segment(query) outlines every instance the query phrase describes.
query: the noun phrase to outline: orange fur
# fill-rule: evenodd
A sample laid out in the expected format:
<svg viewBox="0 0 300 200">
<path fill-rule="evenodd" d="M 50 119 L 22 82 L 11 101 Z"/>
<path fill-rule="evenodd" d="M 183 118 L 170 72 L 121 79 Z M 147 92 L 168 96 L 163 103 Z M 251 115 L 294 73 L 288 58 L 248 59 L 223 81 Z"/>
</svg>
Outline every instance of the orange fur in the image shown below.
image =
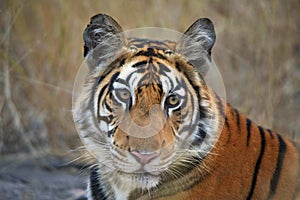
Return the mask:
<svg viewBox="0 0 300 200">
<path fill-rule="evenodd" d="M 251 197 L 249 197 L 253 179 L 256 164 L 260 156 L 262 139 L 257 125 L 252 124 L 249 145 L 248 147 L 246 143 L 247 139 L 247 130 L 246 117 L 239 112 L 238 116 L 240 123 L 239 128 L 237 125 L 237 120 L 236 110 L 227 104 L 226 109 L 226 115 L 228 126 L 225 125 L 217 142 L 210 155 L 205 158 L 198 167 L 203 169 L 204 165 L 210 171 L 204 174 L 195 168 L 179 180 L 170 183 L 166 186 L 152 194 L 152 199 L 167 200 L 180 200 L 184 199 L 195 200 L 229 199 L 231 200 L 250 199 L 261 200 L 265 199 L 284 200 L 294 199 L 296 196 L 296 187 L 299 180 L 299 155 L 295 147 L 290 141 L 283 139 L 286 146 L 286 151 L 284 154 L 283 162 L 277 187 L 273 195 L 270 190 L 271 185 L 270 181 L 274 175 L 278 158 L 279 148 L 279 140 L 278 135 L 274 132 L 269 133 L 266 129 L 262 129 L 265 139 L 264 152 L 261 158 L 261 163 L 259 167 L 257 177 Z M 167 188 L 177 188 L 176 184 L 183 184 L 186 183 L 186 186 L 182 186 L 183 191 L 174 192 L 174 194 L 170 193 Z M 149 197 L 145 195 L 140 199 L 148 199 Z"/>
</svg>

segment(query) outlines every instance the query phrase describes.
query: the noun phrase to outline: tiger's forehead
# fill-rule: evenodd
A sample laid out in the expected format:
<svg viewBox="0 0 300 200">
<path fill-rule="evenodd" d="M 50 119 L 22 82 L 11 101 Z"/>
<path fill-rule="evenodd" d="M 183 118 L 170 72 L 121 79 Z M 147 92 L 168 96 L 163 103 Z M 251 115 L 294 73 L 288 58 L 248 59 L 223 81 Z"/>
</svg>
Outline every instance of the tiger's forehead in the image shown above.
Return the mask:
<svg viewBox="0 0 300 200">
<path fill-rule="evenodd" d="M 132 91 L 144 85 L 155 83 L 161 85 L 164 91 L 170 91 L 174 87 L 174 83 L 178 82 L 181 78 L 181 74 L 176 67 L 176 62 L 175 55 L 174 51 L 176 43 L 171 41 L 162 41 L 152 40 L 140 38 L 128 38 L 127 48 L 132 49 L 129 53 L 127 51 L 126 61 L 121 64 L 117 81 L 113 84 L 115 88 L 126 88 Z"/>
<path fill-rule="evenodd" d="M 140 68 L 139 73 L 143 70 L 158 71 L 161 65 L 163 69 L 164 65 L 175 68 L 174 52 L 176 43 L 171 41 L 163 41 L 153 40 L 142 38 L 128 38 L 127 48 L 132 51 L 127 52 L 126 59 L 123 63 L 131 63 L 133 68 Z"/>
<path fill-rule="evenodd" d="M 174 50 L 175 48 L 176 43 L 175 42 L 166 40 L 162 41 L 154 40 L 143 38 L 129 38 L 128 41 L 128 46 L 133 48 L 137 48 L 137 50 L 145 50 L 149 48 L 152 48 L 156 50 Z"/>
<path fill-rule="evenodd" d="M 159 62 L 161 61 L 151 57 L 147 58 L 143 57 L 143 59 L 139 58 L 134 59 L 127 63 L 123 65 L 119 75 L 118 74 L 118 79 L 121 79 L 124 84 L 125 82 L 127 86 L 132 89 L 136 89 L 143 85 L 147 85 L 152 83 L 156 83 L 163 86 L 164 90 L 169 90 L 171 87 L 171 82 L 175 83 L 179 76 L 178 72 L 174 69 L 170 62 Z"/>
</svg>

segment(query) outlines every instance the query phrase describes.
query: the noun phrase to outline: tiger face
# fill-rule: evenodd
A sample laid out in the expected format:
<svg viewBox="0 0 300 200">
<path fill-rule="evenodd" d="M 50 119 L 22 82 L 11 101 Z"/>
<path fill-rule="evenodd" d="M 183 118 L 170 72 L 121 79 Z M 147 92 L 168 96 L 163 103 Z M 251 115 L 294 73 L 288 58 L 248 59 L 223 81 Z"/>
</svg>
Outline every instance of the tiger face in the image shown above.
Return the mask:
<svg viewBox="0 0 300 200">
<path fill-rule="evenodd" d="M 85 59 L 89 68 L 89 72 L 81 95 L 75 106 L 74 115 L 78 131 L 85 146 L 95 159 L 101 178 L 115 187 L 125 191 L 138 188 L 149 189 L 156 186 L 162 182 L 181 176 L 191 167 L 196 165 L 198 161 L 207 156 L 217 140 L 222 120 L 210 90 L 203 79 L 211 63 L 210 53 L 215 41 L 215 33 L 211 21 L 207 19 L 199 19 L 189 28 L 178 42 L 159 41 L 137 38 L 126 38 L 120 26 L 109 16 L 101 14 L 93 17 L 84 32 L 85 50 Z"/>
</svg>

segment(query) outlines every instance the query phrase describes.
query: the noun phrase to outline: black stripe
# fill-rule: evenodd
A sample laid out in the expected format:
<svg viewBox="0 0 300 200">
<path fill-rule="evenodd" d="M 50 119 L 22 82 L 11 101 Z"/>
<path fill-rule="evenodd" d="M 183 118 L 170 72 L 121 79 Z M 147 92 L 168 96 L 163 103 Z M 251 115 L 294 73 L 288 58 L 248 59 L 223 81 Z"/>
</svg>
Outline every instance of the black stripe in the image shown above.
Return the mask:
<svg viewBox="0 0 300 200">
<path fill-rule="evenodd" d="M 225 117 L 225 124 L 228 130 L 230 130 L 229 122 L 228 122 L 228 119 L 227 116 Z M 230 131 L 228 132 L 231 133 Z M 231 134 L 230 134 L 231 135 Z M 229 140 L 228 140 L 229 141 Z"/>
<path fill-rule="evenodd" d="M 201 105 L 202 97 L 200 95 L 200 87 L 194 84 L 192 80 L 191 81 L 187 73 L 183 72 L 185 73 L 183 73 L 186 78 L 191 86 L 192 86 L 194 91 L 195 91 L 198 101 L 198 104 L 200 112 L 200 119 L 206 118 L 207 109 L 202 106 Z M 190 102 L 192 103 L 191 107 L 194 108 L 193 99 L 193 95 L 189 96 L 191 97 L 191 101 Z M 182 79 L 182 86 L 184 82 Z"/>
<path fill-rule="evenodd" d="M 254 175 L 253 176 L 250 190 L 246 199 L 249 200 L 252 198 L 256 184 L 257 179 L 258 175 L 258 174 L 262 160 L 263 154 L 264 154 L 266 141 L 265 140 L 265 134 L 263 128 L 259 126 L 260 127 L 258 127 L 261 138 L 261 147 L 258 159 L 257 160 L 254 171 Z"/>
<path fill-rule="evenodd" d="M 284 158 L 286 151 L 286 145 L 285 141 L 281 138 L 281 136 L 277 134 L 277 136 L 279 143 L 279 148 L 277 158 L 277 162 L 275 171 L 274 171 L 272 179 L 271 178 L 270 191 L 268 197 L 268 199 L 271 199 L 275 193 L 277 188 L 278 183 L 280 176 L 281 171 L 284 159 Z"/>
<path fill-rule="evenodd" d="M 111 91 L 113 88 L 113 84 L 116 80 L 120 73 L 119 71 L 114 74 L 112 76 L 109 83 L 109 90 Z"/>
<path fill-rule="evenodd" d="M 166 57 L 163 55 L 159 53 L 156 53 L 153 48 L 148 48 L 147 51 L 142 51 L 138 52 L 135 56 L 141 56 L 152 57 L 156 57 L 161 59 L 166 60 Z"/>
<path fill-rule="evenodd" d="M 120 62 L 120 66 L 122 67 L 125 63 L 125 60 L 127 59 L 123 58 Z"/>
<path fill-rule="evenodd" d="M 100 76 L 99 78 L 98 76 L 96 80 L 98 81 L 94 81 L 94 83 L 91 91 L 90 92 L 91 94 L 91 98 L 89 100 L 88 107 L 85 109 L 91 109 L 94 113 L 94 104 L 95 92 L 102 81 L 105 77 L 104 76 Z M 99 100 L 98 98 L 97 107 L 99 104 Z"/>
<path fill-rule="evenodd" d="M 114 117 L 113 115 L 105 116 L 100 116 L 100 114 L 97 118 L 99 124 L 101 122 L 99 121 L 104 121 L 105 123 L 110 124 L 112 121 Z"/>
<path fill-rule="evenodd" d="M 166 76 L 167 75 L 166 72 L 171 72 L 171 71 L 168 66 L 162 63 L 158 62 L 157 63 L 159 67 L 159 71 L 157 72 L 161 75 L 165 75 Z"/>
<path fill-rule="evenodd" d="M 251 120 L 247 118 L 246 122 L 247 130 L 247 146 L 249 146 L 249 144 L 251 132 L 252 123 Z"/>
<path fill-rule="evenodd" d="M 226 124 L 227 129 L 229 129 L 229 124 L 228 119 L 225 112 L 226 112 L 225 109 L 225 108 L 220 97 L 219 96 L 215 94 L 215 95 L 217 99 L 217 103 L 218 109 L 221 113 L 221 114 L 225 121 L 225 126 Z"/>
<path fill-rule="evenodd" d="M 97 115 L 100 116 L 100 110 L 99 108 L 101 99 L 106 88 L 109 87 L 109 91 L 110 90 L 112 89 L 112 85 L 120 73 L 121 72 L 116 72 L 112 77 L 109 83 L 104 86 L 103 87 L 100 91 L 98 97 L 97 103 L 97 107 L 98 111 L 97 110 Z"/>
<path fill-rule="evenodd" d="M 134 42 L 131 44 L 135 45 L 133 46 L 137 48 L 137 49 L 145 47 L 147 44 Z"/>
<path fill-rule="evenodd" d="M 274 139 L 274 137 L 272 131 L 273 130 L 267 129 L 267 131 L 272 139 Z"/>
<path fill-rule="evenodd" d="M 138 62 L 133 65 L 132 64 L 132 68 L 137 68 L 142 66 L 147 65 L 148 62 L 145 60 L 143 61 Z"/>
<path fill-rule="evenodd" d="M 163 88 L 161 84 L 155 84 L 157 85 L 160 96 L 163 96 L 164 93 Z"/>
<path fill-rule="evenodd" d="M 104 85 L 102 89 L 100 91 L 98 96 L 97 105 L 97 116 L 100 116 L 100 109 L 99 105 L 100 107 L 100 102 L 104 92 L 107 88 L 108 86 L 108 84 Z"/>
<path fill-rule="evenodd" d="M 120 83 L 127 86 L 128 87 L 129 87 L 128 82 L 127 83 L 124 79 L 120 78 L 118 78 L 114 81 Z"/>
<path fill-rule="evenodd" d="M 89 50 L 89 49 L 85 44 L 84 47 L 84 54 L 83 54 L 85 58 L 87 54 L 88 54 Z"/>
<path fill-rule="evenodd" d="M 218 109 L 221 113 L 222 117 L 226 118 L 224 117 L 226 117 L 223 104 L 222 103 L 221 98 L 217 95 L 215 95 L 217 99 L 217 103 Z"/>
<path fill-rule="evenodd" d="M 180 72 L 183 70 L 180 68 L 180 65 L 177 61 L 175 64 L 176 69 Z"/>
<path fill-rule="evenodd" d="M 109 138 L 110 137 L 113 137 L 116 129 L 119 127 L 117 126 L 111 130 L 109 130 L 107 134 Z"/>
<path fill-rule="evenodd" d="M 196 135 L 198 136 L 196 137 L 195 138 L 192 142 L 191 146 L 197 146 L 201 144 L 205 138 L 207 134 L 204 130 L 203 126 L 199 125 L 198 131 Z M 197 153 L 200 155 L 201 155 L 201 154 L 202 152 Z M 201 157 L 203 156 L 201 156 L 199 156 Z"/>
<path fill-rule="evenodd" d="M 104 103 L 104 104 L 107 110 L 111 113 L 112 111 L 112 109 L 106 100 Z"/>
<path fill-rule="evenodd" d="M 98 200 L 107 200 L 107 198 L 105 194 L 104 190 L 101 185 L 100 182 L 100 175 L 98 173 L 98 169 L 97 167 L 93 167 L 91 170 L 90 175 L 90 188 L 91 194 L 93 199 Z"/>
<path fill-rule="evenodd" d="M 238 110 L 234 109 L 235 115 L 236 115 L 236 119 L 238 131 L 240 134 L 240 129 L 241 131 L 240 126 L 240 112 L 239 114 Z"/>
</svg>

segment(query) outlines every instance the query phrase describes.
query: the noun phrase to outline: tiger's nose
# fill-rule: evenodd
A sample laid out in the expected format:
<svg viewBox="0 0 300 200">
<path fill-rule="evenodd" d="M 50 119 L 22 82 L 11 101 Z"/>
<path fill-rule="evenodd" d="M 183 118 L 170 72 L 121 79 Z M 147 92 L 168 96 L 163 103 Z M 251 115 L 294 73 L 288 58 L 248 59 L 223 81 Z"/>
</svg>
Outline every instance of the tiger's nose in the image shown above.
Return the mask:
<svg viewBox="0 0 300 200">
<path fill-rule="evenodd" d="M 151 160 L 159 156 L 159 153 L 156 152 L 152 153 L 141 153 L 137 151 L 132 151 L 131 153 L 135 158 L 137 161 L 144 165 L 145 164 L 149 163 Z"/>
</svg>

